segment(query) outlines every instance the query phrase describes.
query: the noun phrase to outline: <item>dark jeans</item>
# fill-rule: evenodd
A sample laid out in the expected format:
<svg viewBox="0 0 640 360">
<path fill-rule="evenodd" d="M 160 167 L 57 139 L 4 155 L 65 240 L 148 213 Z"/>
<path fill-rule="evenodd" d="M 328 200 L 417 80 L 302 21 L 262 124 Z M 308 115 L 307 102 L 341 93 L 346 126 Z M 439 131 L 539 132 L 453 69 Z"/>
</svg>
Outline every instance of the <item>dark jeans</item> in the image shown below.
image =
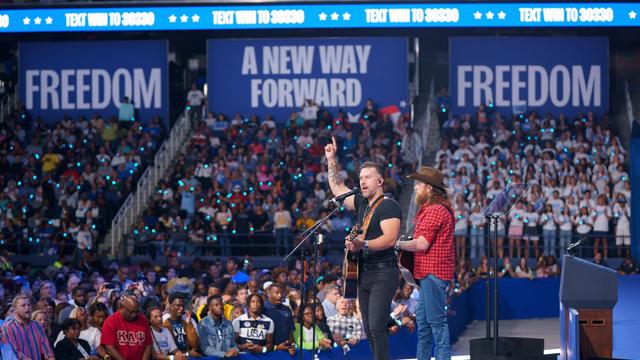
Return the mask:
<svg viewBox="0 0 640 360">
<path fill-rule="evenodd" d="M 279 256 L 281 255 L 281 251 L 284 250 L 284 253 L 287 253 L 289 244 L 290 229 L 288 228 L 278 228 L 280 229 L 275 229 L 276 247 L 276 255 Z"/>
<path fill-rule="evenodd" d="M 394 295 L 399 284 L 399 270 L 396 268 L 388 267 L 388 268 L 365 271 L 360 271 L 359 278 L 358 294 L 360 309 L 363 320 L 364 329 L 370 344 L 374 359 L 379 360 L 389 359 L 389 344 L 387 328 L 387 321 L 389 317 L 391 302 Z"/>
<path fill-rule="evenodd" d="M 189 110 L 189 114 L 191 122 L 192 129 L 196 129 L 202 117 L 202 105 L 198 106 L 191 106 Z"/>
</svg>

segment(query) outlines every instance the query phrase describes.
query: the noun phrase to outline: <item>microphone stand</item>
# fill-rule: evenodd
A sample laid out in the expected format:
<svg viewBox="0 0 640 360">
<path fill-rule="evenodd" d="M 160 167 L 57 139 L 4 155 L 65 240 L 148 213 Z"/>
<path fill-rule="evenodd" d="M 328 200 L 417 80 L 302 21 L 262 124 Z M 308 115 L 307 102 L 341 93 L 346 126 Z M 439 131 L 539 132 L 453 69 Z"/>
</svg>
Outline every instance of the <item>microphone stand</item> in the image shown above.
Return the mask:
<svg viewBox="0 0 640 360">
<path fill-rule="evenodd" d="M 316 222 L 314 225 L 301 234 L 304 238 L 300 242 L 292 251 L 283 258 L 283 262 L 285 262 L 300 250 L 300 258 L 303 264 L 305 263 L 305 253 L 302 248 L 324 223 L 326 223 L 343 205 L 344 199 L 338 200 L 338 205 L 325 217 Z M 313 299 L 313 310 L 314 310 L 312 326 L 313 341 L 312 346 L 312 351 L 315 350 L 316 324 L 315 309 L 317 305 L 316 288 L 317 266 L 319 249 L 318 245 L 322 242 L 322 235 L 319 233 L 317 241 L 311 242 L 312 248 L 312 255 L 314 258 L 313 268 L 311 272 L 312 277 Z M 299 352 L 300 360 L 303 360 L 303 321 L 300 321 L 299 338 Z M 306 298 L 306 282 L 307 281 L 302 281 L 302 298 Z M 302 303 L 300 311 L 304 311 Z M 303 273 L 303 280 L 305 275 Z"/>
</svg>

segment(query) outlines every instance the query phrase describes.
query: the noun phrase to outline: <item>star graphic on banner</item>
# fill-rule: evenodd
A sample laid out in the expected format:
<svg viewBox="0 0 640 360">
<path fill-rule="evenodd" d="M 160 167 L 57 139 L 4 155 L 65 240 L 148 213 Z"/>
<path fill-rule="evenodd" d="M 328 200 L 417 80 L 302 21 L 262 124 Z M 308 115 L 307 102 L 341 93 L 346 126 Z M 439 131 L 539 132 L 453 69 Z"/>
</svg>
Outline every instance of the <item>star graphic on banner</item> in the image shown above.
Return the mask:
<svg viewBox="0 0 640 360">
<path fill-rule="evenodd" d="M 172 16 L 171 14 L 168 18 L 170 23 L 175 23 L 177 18 L 176 16 L 172 14 Z"/>
<path fill-rule="evenodd" d="M 480 20 L 482 17 L 482 13 L 481 13 L 478 11 L 476 11 L 473 15 L 475 16 L 473 17 L 477 20 Z"/>
<path fill-rule="evenodd" d="M 632 10 L 628 13 L 629 19 L 636 19 L 637 15 L 638 14 L 634 11 Z"/>
<path fill-rule="evenodd" d="M 45 19 L 45 23 L 48 25 L 51 25 L 53 21 L 53 17 L 52 19 L 50 16 Z"/>
<path fill-rule="evenodd" d="M 39 17 L 36 17 L 34 20 L 34 24 L 36 25 L 40 25 L 42 21 L 43 20 Z"/>
<path fill-rule="evenodd" d="M 506 17 L 506 13 L 504 11 L 500 11 L 498 14 L 499 21 L 500 20 L 504 20 Z"/>
<path fill-rule="evenodd" d="M 31 20 L 29 17 L 25 17 L 23 20 L 23 24 L 25 25 L 29 25 Z"/>
<path fill-rule="evenodd" d="M 319 14 L 319 20 L 322 21 L 326 21 L 327 19 L 327 14 L 323 12 Z"/>
<path fill-rule="evenodd" d="M 343 20 L 348 21 L 350 20 L 351 16 L 351 14 L 347 12 L 343 13 L 342 16 Z"/>
<path fill-rule="evenodd" d="M 338 14 L 335 12 L 334 11 L 331 15 L 331 20 L 333 21 L 337 21 L 339 18 L 339 14 Z"/>
<path fill-rule="evenodd" d="M 400 101 L 400 107 L 404 108 L 407 107 L 408 104 L 407 103 L 405 100 L 401 100 L 403 101 Z"/>
<path fill-rule="evenodd" d="M 494 13 L 490 11 L 489 10 L 486 14 L 486 18 L 489 20 L 493 20 L 494 16 Z"/>
<path fill-rule="evenodd" d="M 191 17 L 193 23 L 198 23 L 200 18 L 199 15 L 195 14 Z"/>
<path fill-rule="evenodd" d="M 180 21 L 183 23 L 186 23 L 188 20 L 188 16 L 184 14 L 180 17 Z"/>
</svg>

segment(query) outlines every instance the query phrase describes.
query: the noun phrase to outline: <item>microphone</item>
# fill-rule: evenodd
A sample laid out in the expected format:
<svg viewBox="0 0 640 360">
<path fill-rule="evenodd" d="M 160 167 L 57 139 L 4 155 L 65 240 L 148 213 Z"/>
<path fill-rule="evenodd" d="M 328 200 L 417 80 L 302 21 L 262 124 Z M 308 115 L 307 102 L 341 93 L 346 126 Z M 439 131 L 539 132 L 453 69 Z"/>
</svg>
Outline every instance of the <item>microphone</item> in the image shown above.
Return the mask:
<svg viewBox="0 0 640 360">
<path fill-rule="evenodd" d="M 586 237 L 584 237 L 571 244 L 566 248 L 567 252 L 571 252 L 576 248 L 582 245 L 586 239 Z"/>
<path fill-rule="evenodd" d="M 330 202 L 337 206 L 341 204 L 345 199 L 353 195 L 360 194 L 361 192 L 360 188 L 356 187 L 351 190 L 341 195 L 335 197 L 330 200 Z"/>
</svg>

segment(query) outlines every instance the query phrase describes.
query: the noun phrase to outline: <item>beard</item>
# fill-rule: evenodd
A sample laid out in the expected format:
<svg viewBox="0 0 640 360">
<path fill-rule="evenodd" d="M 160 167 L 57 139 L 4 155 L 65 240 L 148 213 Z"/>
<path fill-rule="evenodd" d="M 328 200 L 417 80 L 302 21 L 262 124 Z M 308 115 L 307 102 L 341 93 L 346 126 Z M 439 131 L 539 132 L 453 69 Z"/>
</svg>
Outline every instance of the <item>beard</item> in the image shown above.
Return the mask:
<svg viewBox="0 0 640 360">
<path fill-rule="evenodd" d="M 415 197 L 416 204 L 419 206 L 421 206 L 429 201 L 431 197 L 429 192 L 425 191 L 419 191 L 421 192 L 416 192 Z"/>
</svg>

